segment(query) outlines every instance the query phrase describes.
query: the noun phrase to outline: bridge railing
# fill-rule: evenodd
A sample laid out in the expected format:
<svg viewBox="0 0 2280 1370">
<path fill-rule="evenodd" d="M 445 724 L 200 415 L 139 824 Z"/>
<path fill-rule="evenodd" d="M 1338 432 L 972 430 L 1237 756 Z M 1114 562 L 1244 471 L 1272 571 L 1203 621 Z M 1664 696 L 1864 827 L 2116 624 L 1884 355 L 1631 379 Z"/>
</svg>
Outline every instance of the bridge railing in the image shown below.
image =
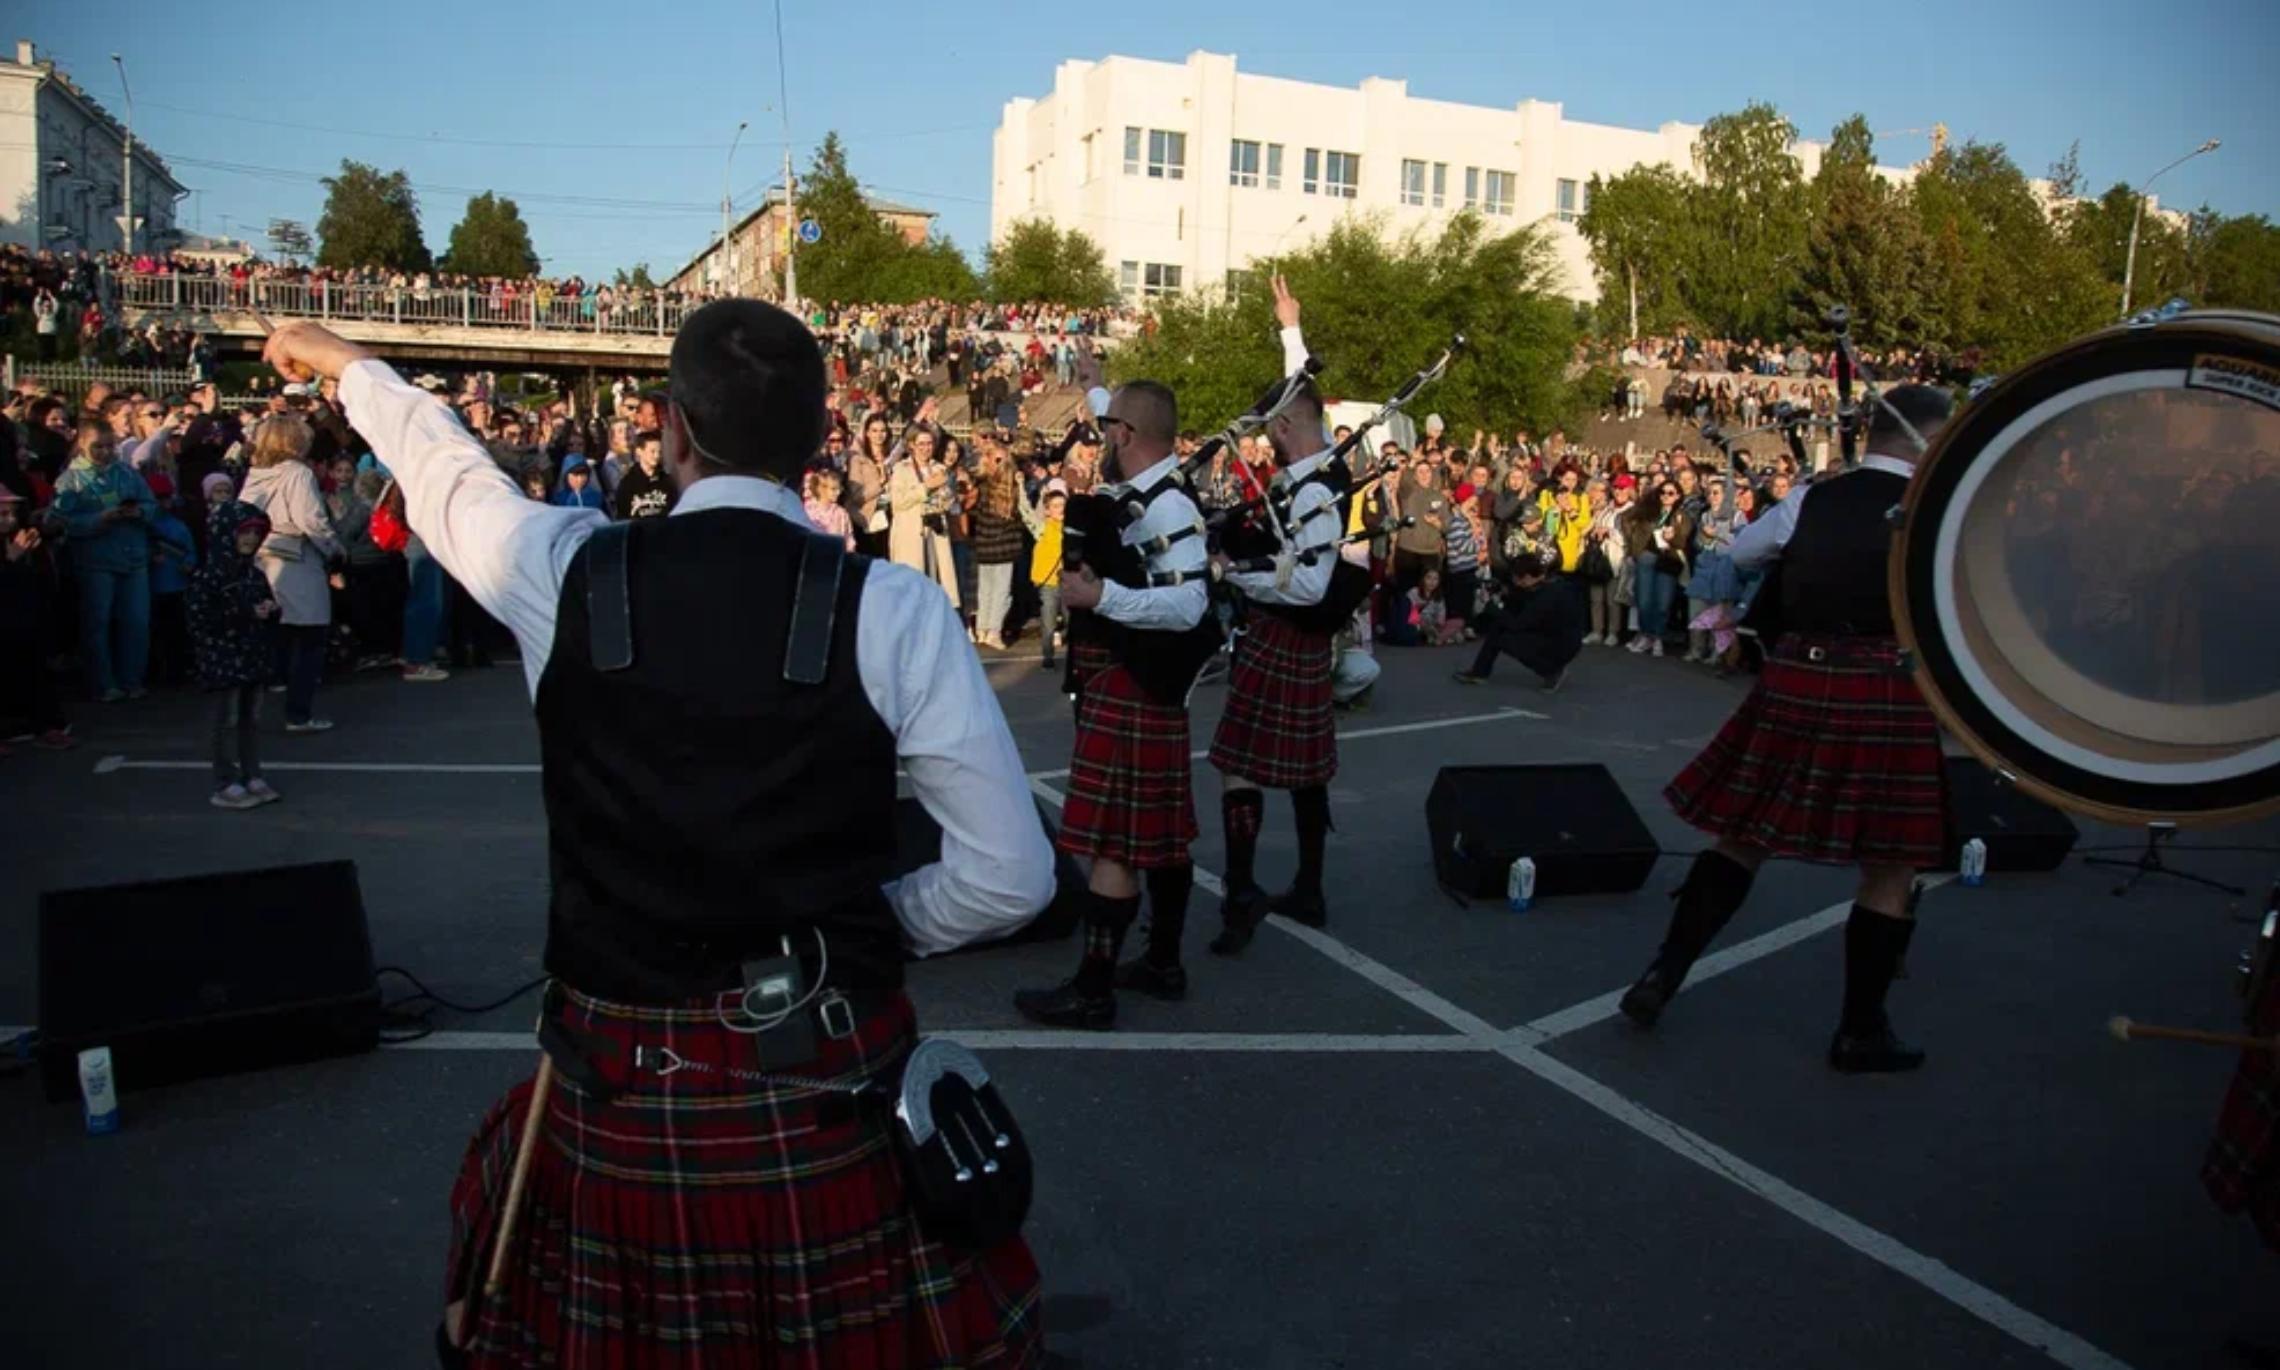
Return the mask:
<svg viewBox="0 0 2280 1370">
<path fill-rule="evenodd" d="M 122 308 L 205 315 L 247 311 L 275 317 L 347 320 L 433 326 L 486 327 L 583 334 L 671 336 L 696 303 L 650 296 L 589 305 L 584 297 L 518 286 L 513 293 L 480 289 L 353 284 L 322 280 L 245 280 L 187 275 L 123 275 L 115 281 Z"/>
</svg>

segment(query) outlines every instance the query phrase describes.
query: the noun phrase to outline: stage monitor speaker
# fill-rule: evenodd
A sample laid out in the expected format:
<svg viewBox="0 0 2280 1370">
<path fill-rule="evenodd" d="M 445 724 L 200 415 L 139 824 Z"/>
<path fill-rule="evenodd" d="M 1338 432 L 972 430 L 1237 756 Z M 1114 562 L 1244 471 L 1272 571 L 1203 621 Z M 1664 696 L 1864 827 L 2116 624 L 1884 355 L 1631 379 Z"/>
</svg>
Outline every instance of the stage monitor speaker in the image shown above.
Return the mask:
<svg viewBox="0 0 2280 1370">
<path fill-rule="evenodd" d="M 1535 861 L 1537 897 L 1633 891 L 1645 884 L 1660 853 L 1656 843 L 1605 765 L 1573 764 L 1443 767 L 1427 799 L 1427 818 L 1437 878 L 1446 889 L 1476 897 L 1503 896 L 1510 863 L 1524 855 Z"/>
<path fill-rule="evenodd" d="M 2001 780 L 1974 756 L 1951 756 L 1945 761 L 1949 808 L 1947 840 L 1941 870 L 1957 870 L 1962 845 L 1976 836 L 1986 844 L 1988 871 L 2051 871 L 2060 867 L 2080 836 L 2077 827 L 2064 812 Z"/>
<path fill-rule="evenodd" d="M 1062 940 L 1076 928 L 1087 880 L 1072 858 L 1054 848 L 1056 896 L 1031 924 L 1008 936 L 959 948 L 961 952 L 1025 942 Z M 941 830 L 916 797 L 898 798 L 896 809 L 896 852 L 893 874 L 898 878 L 941 858 Z M 1058 831 L 1052 812 L 1041 799 L 1036 801 L 1038 817 L 1050 843 Z"/>
<path fill-rule="evenodd" d="M 77 1094 L 77 1052 L 95 1046 L 110 1047 L 117 1086 L 130 1089 L 374 1049 L 377 1044 L 380 999 L 355 864 L 336 861 L 42 893 L 39 908 L 39 1051 L 47 1096 L 57 1101 Z"/>
</svg>

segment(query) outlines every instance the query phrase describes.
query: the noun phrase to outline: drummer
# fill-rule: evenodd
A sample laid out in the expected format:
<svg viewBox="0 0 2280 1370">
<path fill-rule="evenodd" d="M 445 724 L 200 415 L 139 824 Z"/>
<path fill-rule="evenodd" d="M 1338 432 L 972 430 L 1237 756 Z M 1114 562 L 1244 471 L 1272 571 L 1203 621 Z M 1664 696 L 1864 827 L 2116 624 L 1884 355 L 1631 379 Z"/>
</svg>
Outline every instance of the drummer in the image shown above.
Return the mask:
<svg viewBox="0 0 2280 1370">
<path fill-rule="evenodd" d="M 1718 839 L 1693 862 L 1658 955 L 1620 1002 L 1621 1011 L 1640 1027 L 1652 1027 L 1696 960 L 1740 907 L 1768 855 L 1858 867 L 1861 879 L 1847 925 L 1843 1008 L 1828 1056 L 1832 1068 L 1847 1072 L 1900 1072 L 1921 1066 L 1925 1053 L 1895 1035 L 1884 1011 L 1885 996 L 1915 929 L 1910 898 L 1915 872 L 1938 863 L 1945 839 L 1944 768 L 1937 723 L 1903 664 L 1887 591 L 1888 511 L 1900 504 L 1922 451 L 1952 413 L 1951 396 L 1936 387 L 1908 384 L 1886 392 L 1871 421 L 1863 462 L 1844 473 L 1795 491 L 1737 537 L 1730 556 L 1743 569 L 1780 557 L 1780 615 L 1784 628 L 1754 689 L 1717 736 L 1664 791 L 1679 816 Z"/>
</svg>

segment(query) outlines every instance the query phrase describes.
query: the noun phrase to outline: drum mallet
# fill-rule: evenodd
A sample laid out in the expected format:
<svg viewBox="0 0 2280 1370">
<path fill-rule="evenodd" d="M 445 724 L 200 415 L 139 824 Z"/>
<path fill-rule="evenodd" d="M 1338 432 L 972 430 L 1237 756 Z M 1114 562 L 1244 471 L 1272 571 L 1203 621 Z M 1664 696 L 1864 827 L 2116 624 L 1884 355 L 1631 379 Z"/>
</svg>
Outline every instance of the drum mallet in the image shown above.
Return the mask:
<svg viewBox="0 0 2280 1370">
<path fill-rule="evenodd" d="M 2245 1034 L 2137 1023 L 2125 1016 L 2116 1015 L 2107 1024 L 2110 1034 L 2120 1041 L 2147 1039 L 2177 1041 L 2241 1049 L 2280 1052 L 2280 1037 L 2258 1037 Z"/>
</svg>

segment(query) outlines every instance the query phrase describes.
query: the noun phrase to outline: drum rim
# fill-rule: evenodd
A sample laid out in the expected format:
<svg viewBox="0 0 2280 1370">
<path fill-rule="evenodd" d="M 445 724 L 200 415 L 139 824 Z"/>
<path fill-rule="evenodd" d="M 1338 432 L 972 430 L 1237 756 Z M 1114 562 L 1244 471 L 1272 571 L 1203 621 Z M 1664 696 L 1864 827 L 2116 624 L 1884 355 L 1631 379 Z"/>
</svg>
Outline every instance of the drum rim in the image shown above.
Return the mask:
<svg viewBox="0 0 2280 1370">
<path fill-rule="evenodd" d="M 2251 344 L 2264 351 L 2280 351 L 2280 318 L 2241 310 L 2185 314 L 2152 326 L 2124 325 L 2080 338 L 2002 379 L 1942 432 L 1923 455 L 1903 499 L 1888 559 L 1888 586 L 1898 636 L 1908 654 L 1912 676 L 1938 720 L 1983 763 L 2034 796 L 2061 808 L 2110 822 L 2209 825 L 2240 822 L 2280 811 L 2280 762 L 2216 782 L 2173 785 L 2100 775 L 2053 756 L 2020 736 L 1962 686 L 1963 673 L 1936 620 L 1936 534 L 1965 472 L 1978 463 L 1986 442 L 2038 403 L 2100 377 L 2139 371 L 2189 368 L 2192 351 Z M 1980 443 L 1969 460 L 1956 461 L 1953 455 L 1967 439 Z"/>
</svg>

